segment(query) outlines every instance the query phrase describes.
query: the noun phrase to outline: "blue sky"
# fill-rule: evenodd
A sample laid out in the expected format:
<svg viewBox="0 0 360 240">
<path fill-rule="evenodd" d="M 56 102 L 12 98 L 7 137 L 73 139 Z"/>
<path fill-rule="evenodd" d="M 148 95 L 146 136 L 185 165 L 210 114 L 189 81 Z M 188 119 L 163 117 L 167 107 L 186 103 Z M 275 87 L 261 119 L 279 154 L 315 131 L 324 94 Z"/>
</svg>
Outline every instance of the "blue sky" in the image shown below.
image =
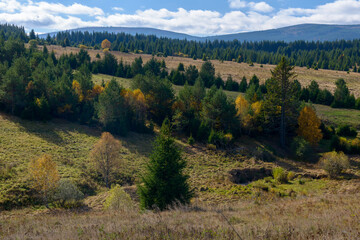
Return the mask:
<svg viewBox="0 0 360 240">
<path fill-rule="evenodd" d="M 172 0 L 168 1 L 158 0 L 102 0 L 74 1 L 44 0 L 40 1 L 34 0 L 0 0 L 0 23 L 6 22 L 24 26 L 27 31 L 34 29 L 39 33 L 93 26 L 150 27 L 179 32 L 200 36 L 235 33 L 270 29 L 305 23 L 336 24 L 360 24 L 360 0 L 335 0 L 331 1 L 317 0 L 221 0 Z"/>
</svg>

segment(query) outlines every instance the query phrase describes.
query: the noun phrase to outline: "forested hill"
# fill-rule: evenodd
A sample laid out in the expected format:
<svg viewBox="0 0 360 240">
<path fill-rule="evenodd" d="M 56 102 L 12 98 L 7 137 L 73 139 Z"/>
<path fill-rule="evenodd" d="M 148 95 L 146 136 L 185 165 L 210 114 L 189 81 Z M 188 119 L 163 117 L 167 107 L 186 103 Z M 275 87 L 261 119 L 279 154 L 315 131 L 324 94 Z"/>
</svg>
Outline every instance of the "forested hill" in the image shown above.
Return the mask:
<svg viewBox="0 0 360 240">
<path fill-rule="evenodd" d="M 90 32 L 88 33 L 97 32 L 105 32 L 117 34 L 118 33 L 123 33 L 133 35 L 133 36 L 137 34 L 148 35 L 154 35 L 160 38 L 163 37 L 173 39 L 177 39 L 184 40 L 184 39 L 197 41 L 201 41 L 202 39 L 201 37 L 197 37 L 181 33 L 163 30 L 152 28 L 142 28 L 120 27 L 86 27 L 84 28 L 80 28 L 76 29 L 68 30 L 68 32 Z M 48 34 L 50 35 L 51 37 L 56 36 L 57 32 L 53 32 Z M 46 38 L 47 34 L 43 34 L 38 37 L 42 38 Z"/>
<path fill-rule="evenodd" d="M 209 40 L 211 41 L 218 40 L 231 41 L 235 40 L 244 41 L 282 41 L 289 42 L 301 40 L 308 41 L 324 41 L 347 40 L 351 40 L 360 38 L 360 25 L 334 25 L 312 24 L 303 24 L 283 28 L 259 31 L 214 36 L 198 37 L 181 33 L 151 28 L 142 28 L 120 27 L 90 27 L 67 30 L 70 32 L 90 32 L 88 33 L 96 32 L 123 33 L 133 35 L 139 34 L 148 35 L 154 35 L 158 37 L 164 37 L 172 39 L 203 41 Z M 52 32 L 49 36 L 55 36 L 58 32 Z M 45 38 L 48 34 L 44 34 L 39 37 Z"/>
<path fill-rule="evenodd" d="M 231 41 L 236 39 L 240 41 L 261 41 L 265 40 L 272 41 L 280 41 L 291 42 L 300 40 L 309 41 L 326 41 L 347 40 L 351 40 L 360 38 L 360 25 L 335 25 L 313 24 L 304 24 L 292 26 L 276 29 L 243 33 L 225 35 L 209 37 L 206 39 L 211 40 L 220 40 Z"/>
</svg>

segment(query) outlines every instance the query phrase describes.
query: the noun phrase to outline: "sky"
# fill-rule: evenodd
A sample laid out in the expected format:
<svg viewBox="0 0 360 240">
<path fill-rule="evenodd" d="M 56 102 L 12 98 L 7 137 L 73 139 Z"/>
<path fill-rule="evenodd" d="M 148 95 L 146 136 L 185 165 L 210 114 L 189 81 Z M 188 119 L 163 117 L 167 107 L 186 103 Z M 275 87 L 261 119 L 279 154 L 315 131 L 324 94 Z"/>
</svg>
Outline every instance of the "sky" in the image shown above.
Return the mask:
<svg viewBox="0 0 360 240">
<path fill-rule="evenodd" d="M 25 27 L 28 33 L 32 28 L 38 33 L 44 33 L 83 27 L 98 26 L 129 27 L 149 27 L 184 33 L 197 36 L 206 36 L 263 30 L 271 29 L 305 23 L 332 24 L 360 24 L 360 0 L 335 0 L 331 1 L 317 0 L 200 0 L 91 0 L 84 1 L 56 0 L 44 0 L 40 1 L 32 0 L 0 0 L 0 23 L 9 23 Z"/>
</svg>

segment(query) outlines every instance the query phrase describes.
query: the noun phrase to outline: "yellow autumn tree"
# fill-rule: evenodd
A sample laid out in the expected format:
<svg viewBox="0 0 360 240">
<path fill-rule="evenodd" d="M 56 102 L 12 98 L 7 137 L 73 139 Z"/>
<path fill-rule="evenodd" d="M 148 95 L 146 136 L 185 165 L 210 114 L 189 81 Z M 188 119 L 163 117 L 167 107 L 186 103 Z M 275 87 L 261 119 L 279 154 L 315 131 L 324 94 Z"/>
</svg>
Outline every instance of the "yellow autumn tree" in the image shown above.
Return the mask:
<svg viewBox="0 0 360 240">
<path fill-rule="evenodd" d="M 241 95 L 240 95 L 236 98 L 235 102 L 237 113 L 237 114 L 239 117 L 243 117 L 248 114 L 249 108 L 249 104 L 247 100 Z"/>
<path fill-rule="evenodd" d="M 136 89 L 133 91 L 129 89 L 123 89 L 121 93 L 122 96 L 124 96 L 127 105 L 129 109 L 131 109 L 132 114 L 132 119 L 131 124 L 136 130 L 141 131 L 142 131 L 145 126 L 147 107 L 145 97 L 143 93 L 142 93 L 140 89 Z"/>
<path fill-rule="evenodd" d="M 305 106 L 301 111 L 298 119 L 298 123 L 299 127 L 297 133 L 311 144 L 313 145 L 317 145 L 320 140 L 322 139 L 323 135 L 320 128 L 321 122 L 319 118 L 317 116 L 313 108 L 308 106 Z"/>
<path fill-rule="evenodd" d="M 119 166 L 120 156 L 120 151 L 122 146 L 120 141 L 116 139 L 108 132 L 103 132 L 101 138 L 94 146 L 91 152 L 90 156 L 95 168 L 102 176 L 104 180 L 106 187 L 110 189 L 110 183 L 111 179 L 114 169 Z"/>
<path fill-rule="evenodd" d="M 73 80 L 72 87 L 72 88 L 76 93 L 77 94 L 79 99 L 77 100 L 80 102 L 82 102 L 84 100 L 84 96 L 82 92 L 80 83 L 76 80 Z"/>
<path fill-rule="evenodd" d="M 33 188 L 40 192 L 43 196 L 46 205 L 48 208 L 48 197 L 50 192 L 56 188 L 59 180 L 60 179 L 56 164 L 52 159 L 51 155 L 44 155 L 39 158 L 30 162 L 29 169 L 30 179 L 32 180 L 32 184 Z"/>
<path fill-rule="evenodd" d="M 109 40 L 105 39 L 104 39 L 101 44 L 101 47 L 104 49 L 110 49 L 111 45 L 111 42 Z"/>
<path fill-rule="evenodd" d="M 88 94 L 92 97 L 90 98 L 94 98 L 98 96 L 104 91 L 104 87 L 103 87 L 99 85 L 95 85 L 92 90 L 91 93 L 92 94 Z"/>
</svg>

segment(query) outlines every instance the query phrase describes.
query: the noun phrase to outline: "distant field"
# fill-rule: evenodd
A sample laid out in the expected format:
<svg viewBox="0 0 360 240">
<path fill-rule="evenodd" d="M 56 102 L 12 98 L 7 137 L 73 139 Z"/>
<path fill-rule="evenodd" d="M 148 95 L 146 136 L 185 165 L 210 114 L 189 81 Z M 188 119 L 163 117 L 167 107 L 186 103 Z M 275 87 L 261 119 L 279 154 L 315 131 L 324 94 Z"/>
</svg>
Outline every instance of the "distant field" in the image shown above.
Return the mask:
<svg viewBox="0 0 360 240">
<path fill-rule="evenodd" d="M 305 86 L 309 85 L 312 80 L 316 80 L 319 84 L 321 88 L 327 89 L 333 92 L 335 88 L 335 81 L 340 78 L 345 79 L 351 92 L 355 94 L 356 98 L 360 96 L 360 73 L 356 73 L 350 72 L 349 74 L 343 71 L 323 70 L 318 70 L 308 69 L 305 67 L 296 67 L 295 70 L 297 74 L 297 79 Z M 276 66 L 266 64 L 261 67 L 260 64 L 256 64 L 252 67 L 245 63 L 238 63 L 226 61 L 222 62 L 216 60 L 212 60 L 217 72 L 221 75 L 225 81 L 229 75 L 232 75 L 233 79 L 240 81 L 243 76 L 246 76 L 248 80 L 255 73 L 260 79 L 263 82 L 272 75 L 270 71 Z M 195 65 L 200 68 L 203 62 L 202 60 L 194 60 L 190 58 L 174 57 L 161 58 L 157 57 L 159 59 L 165 59 L 168 69 L 176 69 L 178 65 L 181 61 L 186 66 L 191 65 L 189 64 Z M 112 52 L 118 59 L 123 59 L 124 62 L 130 63 L 137 57 L 141 56 L 146 63 L 152 56 L 147 54 L 142 54 L 124 53 L 116 51 Z M 51 45 L 53 46 L 48 46 L 49 50 L 54 50 L 57 56 L 65 53 L 78 52 L 80 48 L 68 47 L 64 48 L 60 46 Z M 104 53 L 100 50 L 88 50 L 89 53 L 92 59 L 95 59 L 96 54 L 99 53 L 102 57 Z"/>
</svg>

